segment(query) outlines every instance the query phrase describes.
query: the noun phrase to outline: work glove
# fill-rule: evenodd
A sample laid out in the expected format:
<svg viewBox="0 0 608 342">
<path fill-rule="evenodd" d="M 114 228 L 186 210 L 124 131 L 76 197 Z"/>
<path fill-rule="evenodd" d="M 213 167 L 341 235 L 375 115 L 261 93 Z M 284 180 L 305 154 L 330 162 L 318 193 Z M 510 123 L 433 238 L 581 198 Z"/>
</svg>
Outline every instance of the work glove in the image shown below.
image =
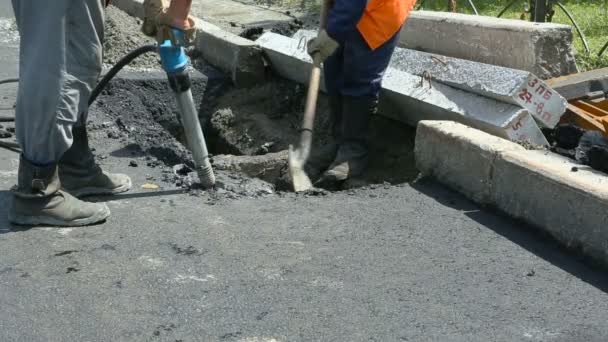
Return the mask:
<svg viewBox="0 0 608 342">
<path fill-rule="evenodd" d="M 196 28 L 192 17 L 188 16 L 189 25 L 188 29 L 178 28 L 184 32 L 184 40 L 178 40 L 173 34 L 172 18 L 168 14 L 168 9 L 171 3 L 171 0 L 144 0 L 144 18 L 142 27 L 142 31 L 145 35 L 156 38 L 159 43 L 170 40 L 176 45 L 181 45 L 185 46 L 194 44 Z"/>
<path fill-rule="evenodd" d="M 315 62 L 321 63 L 325 61 L 330 56 L 335 53 L 339 46 L 338 42 L 329 36 L 326 30 L 321 30 L 316 37 L 308 42 L 308 54 L 312 57 Z"/>
</svg>

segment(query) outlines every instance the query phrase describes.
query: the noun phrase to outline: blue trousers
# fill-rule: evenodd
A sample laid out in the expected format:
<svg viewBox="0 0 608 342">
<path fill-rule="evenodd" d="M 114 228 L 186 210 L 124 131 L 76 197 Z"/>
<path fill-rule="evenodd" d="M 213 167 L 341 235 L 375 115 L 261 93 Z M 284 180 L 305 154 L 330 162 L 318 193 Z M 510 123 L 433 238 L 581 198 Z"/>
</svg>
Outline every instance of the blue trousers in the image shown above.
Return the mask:
<svg viewBox="0 0 608 342">
<path fill-rule="evenodd" d="M 387 68 L 398 41 L 399 33 L 395 34 L 392 38 L 379 48 L 372 50 L 359 32 L 355 30 L 340 45 L 337 51 L 324 62 L 324 72 L 326 88 L 330 96 L 366 97 L 377 98 L 381 89 L 382 79 Z"/>
</svg>

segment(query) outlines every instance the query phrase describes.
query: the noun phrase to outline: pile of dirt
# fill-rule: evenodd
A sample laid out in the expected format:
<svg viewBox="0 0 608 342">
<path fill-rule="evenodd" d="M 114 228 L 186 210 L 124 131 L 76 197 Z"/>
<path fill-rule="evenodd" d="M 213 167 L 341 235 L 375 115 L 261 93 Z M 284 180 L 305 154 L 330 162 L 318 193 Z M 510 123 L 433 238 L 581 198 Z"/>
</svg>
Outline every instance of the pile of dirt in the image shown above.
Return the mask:
<svg viewBox="0 0 608 342">
<path fill-rule="evenodd" d="M 153 156 L 167 165 L 173 165 L 183 163 L 193 166 L 190 152 L 179 142 L 183 140 L 183 129 L 179 118 L 180 113 L 177 107 L 175 96 L 169 87 L 166 75 L 162 72 L 150 72 L 124 71 L 111 81 L 101 95 L 95 105 L 109 115 L 116 123 L 119 130 L 115 132 L 109 132 L 111 138 L 120 139 L 126 142 L 128 137 L 129 142 L 136 145 L 143 152 Z M 197 72 L 191 72 L 192 91 L 195 102 L 201 105 L 208 83 L 207 78 Z"/>
<path fill-rule="evenodd" d="M 89 122 L 89 132 L 100 132 L 109 139 L 119 140 L 126 155 L 136 155 L 145 156 L 146 166 L 150 168 L 163 168 L 161 181 L 187 190 L 193 195 L 210 196 L 208 203 L 213 204 L 222 199 L 255 198 L 269 195 L 275 192 L 275 185 L 243 173 L 219 168 L 215 170 L 217 182 L 214 191 L 203 191 L 197 183 L 198 177 L 193 170 L 194 166 L 191 154 L 185 146 L 182 127 L 174 95 L 168 86 L 165 75 L 161 73 L 126 71 L 112 81 L 92 108 L 93 113 L 100 111 L 114 122 Z M 196 102 L 204 106 L 204 94 L 213 93 L 213 89 L 223 82 L 220 78 L 211 81 L 196 72 L 192 72 L 192 91 Z"/>
<path fill-rule="evenodd" d="M 216 163 L 218 174 L 224 175 L 220 184 L 224 191 L 233 195 L 255 197 L 277 190 L 289 190 L 285 157 L 288 146 L 298 141 L 300 123 L 304 108 L 306 88 L 302 86 L 282 79 L 270 79 L 262 85 L 249 89 L 235 88 L 224 75 L 208 68 L 205 72 L 209 77 L 192 71 L 192 90 L 196 102 L 200 104 L 199 111 L 209 150 L 212 155 L 259 156 L 259 159 L 230 157 L 223 156 Z M 114 128 L 92 127 L 106 130 L 109 138 L 120 139 L 123 144 L 138 150 L 164 165 L 169 168 L 181 163 L 193 169 L 192 157 L 185 145 L 182 127 L 174 96 L 162 72 L 155 73 L 130 71 L 121 73 L 102 94 L 96 105 L 115 121 Z M 413 153 L 415 129 L 378 115 L 371 121 L 370 169 L 363 179 L 344 185 L 348 187 L 383 183 L 400 184 L 416 179 L 417 173 Z M 321 94 L 318 102 L 313 149 L 327 144 L 331 139 L 329 132 L 328 98 Z M 195 175 L 181 174 L 169 171 L 165 180 L 189 189 L 194 185 Z"/>
<path fill-rule="evenodd" d="M 259 155 L 286 150 L 295 140 L 297 136 L 301 118 L 304 108 L 305 87 L 283 80 L 271 80 L 263 85 L 250 89 L 228 89 L 222 94 L 208 102 L 206 107 L 208 118 L 206 132 L 211 142 L 210 147 L 216 154 L 249 155 Z M 317 142 L 321 144 L 327 142 L 329 125 L 326 118 L 328 104 L 325 99 L 320 99 L 318 107 L 318 117 L 316 129 Z"/>
<path fill-rule="evenodd" d="M 211 101 L 207 101 L 207 115 L 206 134 L 211 150 L 216 154 L 247 155 L 262 155 L 284 151 L 298 140 L 300 123 L 304 109 L 306 88 L 289 81 L 275 79 L 253 89 L 228 89 Z M 359 186 L 371 183 L 382 183 L 401 184 L 415 179 L 419 173 L 415 166 L 414 147 L 415 129 L 404 124 L 376 114 L 372 119 L 370 137 L 370 167 L 363 179 L 346 184 L 345 187 Z M 322 93 L 319 97 L 315 126 L 313 150 L 331 142 L 328 99 Z M 281 173 L 279 177 L 273 182 L 279 189 L 284 190 L 287 182 L 285 173 Z"/>
<path fill-rule="evenodd" d="M 106 67 L 110 67 L 127 54 L 137 48 L 141 46 L 154 43 L 154 40 L 144 35 L 141 31 L 141 20 L 130 16 L 128 14 L 113 6 L 109 6 L 106 11 L 106 21 L 104 45 L 104 54 L 103 61 Z M 128 66 L 138 68 L 153 68 L 158 69 L 160 65 L 157 54 L 149 53 L 139 57 Z"/>
</svg>

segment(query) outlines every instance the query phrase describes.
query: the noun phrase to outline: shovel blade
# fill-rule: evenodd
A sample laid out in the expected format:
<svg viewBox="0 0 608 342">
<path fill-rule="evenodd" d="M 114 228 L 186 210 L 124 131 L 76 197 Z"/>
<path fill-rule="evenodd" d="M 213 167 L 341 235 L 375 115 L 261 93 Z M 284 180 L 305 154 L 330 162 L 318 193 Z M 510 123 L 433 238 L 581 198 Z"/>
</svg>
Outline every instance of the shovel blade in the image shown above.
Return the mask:
<svg viewBox="0 0 608 342">
<path fill-rule="evenodd" d="M 313 188 L 313 185 L 310 179 L 304 170 L 304 166 L 307 161 L 301 157 L 302 153 L 298 153 L 298 150 L 294 150 L 292 146 L 289 147 L 288 157 L 289 171 L 294 191 L 297 192 L 301 192 L 309 190 Z"/>
</svg>

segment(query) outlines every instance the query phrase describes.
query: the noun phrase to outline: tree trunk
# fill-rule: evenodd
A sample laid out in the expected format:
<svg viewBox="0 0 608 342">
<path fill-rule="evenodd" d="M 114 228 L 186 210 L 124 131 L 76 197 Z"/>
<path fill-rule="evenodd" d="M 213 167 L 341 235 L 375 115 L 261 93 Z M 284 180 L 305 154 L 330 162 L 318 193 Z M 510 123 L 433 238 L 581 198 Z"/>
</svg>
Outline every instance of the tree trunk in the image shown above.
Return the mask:
<svg viewBox="0 0 608 342">
<path fill-rule="evenodd" d="M 450 12 L 457 12 L 457 0 L 448 0 L 448 7 Z"/>
</svg>

